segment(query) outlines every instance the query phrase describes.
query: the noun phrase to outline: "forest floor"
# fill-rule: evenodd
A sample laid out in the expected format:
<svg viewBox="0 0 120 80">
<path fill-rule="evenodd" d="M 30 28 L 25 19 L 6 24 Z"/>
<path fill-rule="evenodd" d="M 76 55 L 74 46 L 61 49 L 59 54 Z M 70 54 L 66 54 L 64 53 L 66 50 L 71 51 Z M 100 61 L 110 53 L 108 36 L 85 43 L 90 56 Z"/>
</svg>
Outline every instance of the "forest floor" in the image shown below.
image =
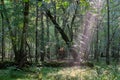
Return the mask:
<svg viewBox="0 0 120 80">
<path fill-rule="evenodd" d="M 0 80 L 120 80 L 120 65 L 117 65 L 113 64 L 108 66 L 104 64 L 106 63 L 96 63 L 94 67 L 93 68 L 87 67 L 84 66 L 84 67 L 56 67 L 52 68 L 54 67 L 35 67 L 35 66 L 23 69 L 23 70 L 16 69 L 15 67 L 9 67 L 6 69 L 1 69 L 0 72 Z"/>
</svg>

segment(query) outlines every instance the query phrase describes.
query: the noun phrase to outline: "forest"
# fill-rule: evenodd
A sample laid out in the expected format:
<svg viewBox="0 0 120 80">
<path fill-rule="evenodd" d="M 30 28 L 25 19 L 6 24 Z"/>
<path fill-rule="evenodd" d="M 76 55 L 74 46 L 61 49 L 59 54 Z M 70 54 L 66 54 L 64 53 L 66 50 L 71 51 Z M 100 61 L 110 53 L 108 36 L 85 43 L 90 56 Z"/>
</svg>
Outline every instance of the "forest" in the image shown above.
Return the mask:
<svg viewBox="0 0 120 80">
<path fill-rule="evenodd" d="M 120 60 L 119 62 L 120 54 L 120 0 L 0 0 L 0 80 L 120 80 Z"/>
</svg>

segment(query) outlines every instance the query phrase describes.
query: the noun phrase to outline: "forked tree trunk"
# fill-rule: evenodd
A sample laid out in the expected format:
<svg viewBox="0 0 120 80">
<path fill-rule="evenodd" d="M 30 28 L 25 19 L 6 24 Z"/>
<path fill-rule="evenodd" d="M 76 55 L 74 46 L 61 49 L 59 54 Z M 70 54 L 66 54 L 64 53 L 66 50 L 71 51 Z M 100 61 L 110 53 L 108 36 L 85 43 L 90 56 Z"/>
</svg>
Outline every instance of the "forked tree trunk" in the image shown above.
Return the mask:
<svg viewBox="0 0 120 80">
<path fill-rule="evenodd" d="M 19 65 L 19 67 L 25 66 L 23 65 L 26 63 L 27 59 L 27 53 L 26 49 L 27 45 L 26 43 L 27 39 L 27 35 L 28 23 L 29 7 L 29 0 L 26 2 L 24 2 L 24 9 L 23 13 L 24 17 L 23 22 L 23 29 L 21 37 L 21 44 L 20 49 L 17 54 L 18 58 L 17 56 L 16 60 Z"/>
</svg>

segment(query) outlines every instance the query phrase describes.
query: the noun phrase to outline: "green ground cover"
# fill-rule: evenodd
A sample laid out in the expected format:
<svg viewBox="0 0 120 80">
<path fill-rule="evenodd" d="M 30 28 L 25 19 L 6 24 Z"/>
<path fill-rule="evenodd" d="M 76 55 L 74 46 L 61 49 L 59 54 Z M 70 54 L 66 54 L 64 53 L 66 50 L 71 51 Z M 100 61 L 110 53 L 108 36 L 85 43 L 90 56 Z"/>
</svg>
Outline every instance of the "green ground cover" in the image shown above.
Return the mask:
<svg viewBox="0 0 120 80">
<path fill-rule="evenodd" d="M 26 68 L 23 70 L 16 69 L 15 67 L 8 67 L 10 68 L 0 70 L 0 80 L 120 80 L 120 65 L 110 65 L 108 66 L 104 64 L 96 64 L 93 68 L 85 67 L 71 67 L 67 68 L 69 67 L 64 68 L 60 67 L 55 68 L 54 66 L 54 68 L 50 67 L 44 67 L 42 68 L 38 67 L 34 67 Z"/>
</svg>

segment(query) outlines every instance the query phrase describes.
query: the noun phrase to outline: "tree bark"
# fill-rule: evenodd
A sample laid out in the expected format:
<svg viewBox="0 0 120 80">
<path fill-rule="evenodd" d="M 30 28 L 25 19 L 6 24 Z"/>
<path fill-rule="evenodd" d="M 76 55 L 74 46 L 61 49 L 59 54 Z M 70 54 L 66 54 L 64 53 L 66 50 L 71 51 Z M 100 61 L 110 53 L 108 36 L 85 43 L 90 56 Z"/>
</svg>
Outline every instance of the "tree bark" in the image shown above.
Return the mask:
<svg viewBox="0 0 120 80">
<path fill-rule="evenodd" d="M 109 65 L 110 64 L 109 57 L 110 59 L 109 55 L 109 53 L 110 43 L 109 45 L 110 39 L 110 17 L 109 4 L 109 0 L 107 0 L 107 42 L 106 55 L 106 64 Z"/>
<path fill-rule="evenodd" d="M 45 57 L 45 49 L 44 36 L 44 29 L 43 16 L 43 12 L 41 12 L 41 41 L 40 45 L 41 43 L 40 50 L 40 57 L 41 57 L 40 61 L 43 62 Z"/>
<path fill-rule="evenodd" d="M 47 14 L 46 16 L 46 20 L 47 32 L 47 47 L 48 45 L 47 50 L 47 58 L 50 59 L 51 59 L 50 54 L 50 44 L 49 46 L 50 42 L 49 44 L 50 38 L 49 34 L 50 36 L 49 28 L 49 20 Z"/>
<path fill-rule="evenodd" d="M 35 56 L 35 62 L 38 63 L 38 28 L 37 30 L 38 26 L 38 1 L 36 0 L 36 22 L 35 20 L 36 26 L 36 33 L 35 31 L 36 37 L 36 43 Z"/>
<path fill-rule="evenodd" d="M 26 48 L 27 44 L 26 43 L 27 39 L 27 35 L 28 23 L 29 7 L 29 1 L 29 0 L 28 1 L 28 2 L 24 2 L 24 9 L 23 13 L 24 17 L 23 22 L 23 28 L 22 32 L 21 41 L 20 51 L 18 52 L 18 56 L 20 57 L 16 58 L 16 60 L 19 65 L 19 67 L 25 66 L 24 65 L 27 60 L 27 55 Z M 22 58 L 22 59 L 21 60 L 21 58 Z"/>
<path fill-rule="evenodd" d="M 92 27 L 96 26 L 97 21 L 96 23 L 97 19 L 97 15 L 92 14 L 90 11 L 88 11 L 85 16 L 85 18 L 83 26 L 83 30 L 81 31 L 83 31 L 81 36 L 80 45 L 80 52 L 78 53 L 80 53 L 78 57 L 80 57 L 80 62 L 84 62 L 88 61 L 88 59 L 90 51 L 90 46 L 93 36 L 94 28 Z M 79 46 L 78 43 L 77 45 Z"/>
<path fill-rule="evenodd" d="M 1 13 L 2 21 L 1 25 L 2 23 L 2 61 L 4 61 L 5 55 L 5 39 L 4 35 L 5 37 L 4 32 L 4 17 L 2 11 Z"/>
<path fill-rule="evenodd" d="M 60 46 L 59 43 L 59 36 L 58 31 L 54 26 L 54 33 L 56 42 L 55 49 L 56 59 L 58 56 L 58 50 Z M 52 2 L 54 6 L 53 11 L 54 9 L 53 14 L 54 12 L 54 18 L 56 22 L 56 3 L 51 0 L 51 2 Z M 55 26 L 56 26 L 56 25 L 55 24 Z"/>
</svg>

